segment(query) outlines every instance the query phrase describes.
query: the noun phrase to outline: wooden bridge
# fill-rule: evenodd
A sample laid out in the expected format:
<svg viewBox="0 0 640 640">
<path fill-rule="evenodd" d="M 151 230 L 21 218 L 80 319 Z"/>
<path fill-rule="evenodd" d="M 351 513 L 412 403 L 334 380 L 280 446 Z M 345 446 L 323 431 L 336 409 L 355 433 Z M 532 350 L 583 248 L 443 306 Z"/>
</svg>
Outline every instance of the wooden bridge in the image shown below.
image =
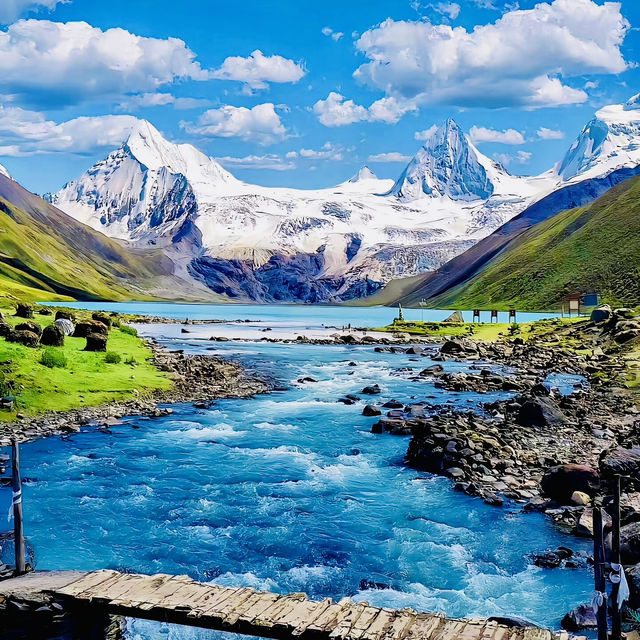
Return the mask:
<svg viewBox="0 0 640 640">
<path fill-rule="evenodd" d="M 397 610 L 375 607 L 345 599 L 338 602 L 328 599 L 314 602 L 301 593 L 285 595 L 259 592 L 251 588 L 234 588 L 196 582 L 187 576 L 126 574 L 106 570 L 86 573 L 76 572 L 36 572 L 0 582 L 0 623 L 3 615 L 24 615 L 50 606 L 87 615 L 115 615 L 154 620 L 269 638 L 293 638 L 323 640 L 568 640 L 568 633 L 554 634 L 541 628 L 509 626 L 496 621 L 447 619 L 443 615 L 420 613 L 410 609 Z"/>
</svg>

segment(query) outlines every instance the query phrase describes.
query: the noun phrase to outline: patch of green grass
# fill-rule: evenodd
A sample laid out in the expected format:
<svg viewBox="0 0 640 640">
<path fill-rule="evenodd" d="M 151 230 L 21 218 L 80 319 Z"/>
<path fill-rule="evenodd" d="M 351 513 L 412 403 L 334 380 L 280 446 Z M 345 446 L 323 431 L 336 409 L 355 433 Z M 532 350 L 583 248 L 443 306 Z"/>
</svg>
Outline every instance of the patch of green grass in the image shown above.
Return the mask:
<svg viewBox="0 0 640 640">
<path fill-rule="evenodd" d="M 42 354 L 48 349 L 44 348 L 34 349 L 0 339 L 0 384 L 9 392 L 2 395 L 16 395 L 16 412 L 0 411 L 0 421 L 14 421 L 17 412 L 29 415 L 50 411 L 62 411 L 87 406 L 95 406 L 111 401 L 123 401 L 158 390 L 168 390 L 172 383 L 167 373 L 157 370 L 151 362 L 152 353 L 140 338 L 120 329 L 114 328 L 109 332 L 108 349 L 121 357 L 121 362 L 111 364 L 105 363 L 105 353 L 85 352 L 86 339 L 66 337 L 64 347 L 56 348 L 67 360 L 67 366 L 50 368 L 41 363 Z M 8 324 L 15 325 L 23 320 L 12 316 L 13 309 L 0 308 Z M 36 313 L 33 321 L 43 326 L 52 323 L 54 316 L 41 316 Z M 136 368 L 131 366 L 132 361 L 136 363 Z"/>
<path fill-rule="evenodd" d="M 56 368 L 54 367 L 65 368 L 68 364 L 68 360 L 62 348 L 56 348 L 50 347 L 41 351 L 39 363 L 49 368 Z"/>
<path fill-rule="evenodd" d="M 105 355 L 104 359 L 106 363 L 113 364 L 119 364 L 122 360 L 122 356 L 118 353 L 114 351 L 108 351 Z"/>
<path fill-rule="evenodd" d="M 119 328 L 121 331 L 130 335 L 137 336 L 138 334 L 136 329 L 135 328 L 125 324 L 122 324 L 118 323 Z"/>
</svg>

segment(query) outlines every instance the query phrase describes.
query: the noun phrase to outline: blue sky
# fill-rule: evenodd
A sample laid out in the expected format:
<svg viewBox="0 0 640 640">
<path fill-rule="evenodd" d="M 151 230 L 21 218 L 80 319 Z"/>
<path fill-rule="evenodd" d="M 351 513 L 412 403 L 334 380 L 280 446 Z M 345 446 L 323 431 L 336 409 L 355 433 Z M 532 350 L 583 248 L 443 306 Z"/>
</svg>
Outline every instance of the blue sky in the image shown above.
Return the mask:
<svg viewBox="0 0 640 640">
<path fill-rule="evenodd" d="M 238 177 L 258 184 L 321 187 L 341 182 L 367 163 L 380 177 L 397 177 L 430 128 L 451 116 L 467 131 L 482 152 L 503 162 L 512 173 L 537 174 L 557 162 L 595 110 L 606 104 L 622 102 L 640 90 L 639 52 L 640 2 L 604 2 L 600 0 L 523 0 L 343 1 L 246 0 L 241 3 L 213 0 L 67 0 L 2 0 L 0 18 L 0 161 L 26 187 L 38 193 L 54 191 L 119 145 L 137 118 L 147 118 L 172 141 L 189 142 L 218 159 Z"/>
</svg>

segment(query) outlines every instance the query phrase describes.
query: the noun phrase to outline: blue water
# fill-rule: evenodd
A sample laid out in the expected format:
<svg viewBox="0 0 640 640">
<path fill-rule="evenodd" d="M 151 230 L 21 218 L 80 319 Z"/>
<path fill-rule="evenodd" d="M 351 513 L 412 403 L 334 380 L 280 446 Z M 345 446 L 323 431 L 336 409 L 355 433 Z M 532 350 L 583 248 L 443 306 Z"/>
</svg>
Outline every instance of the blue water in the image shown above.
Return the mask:
<svg viewBox="0 0 640 640">
<path fill-rule="evenodd" d="M 154 302 L 115 303 L 101 302 L 63 303 L 70 308 L 128 312 L 134 314 L 152 315 L 177 319 L 187 318 L 192 320 L 213 319 L 229 320 L 244 319 L 256 320 L 264 322 L 307 327 L 330 326 L 377 327 L 389 325 L 397 315 L 399 310 L 388 307 L 360 307 L 317 305 L 284 305 L 232 304 L 174 304 Z M 442 321 L 451 314 L 452 310 L 424 309 L 403 309 L 403 315 L 406 320 Z M 517 322 L 527 322 L 547 318 L 559 317 L 559 314 L 545 313 L 517 312 Z M 480 315 L 482 322 L 490 322 L 490 311 L 484 311 Z M 462 311 L 465 321 L 471 322 L 473 316 L 472 311 Z M 500 322 L 508 322 L 508 312 L 500 312 L 498 318 Z"/>
<path fill-rule="evenodd" d="M 409 377 L 432 362 L 404 354 L 376 354 L 372 348 L 258 343 L 212 343 L 171 337 L 166 344 L 189 351 L 215 353 L 241 361 L 254 370 L 272 376 L 290 389 L 246 400 L 223 400 L 207 411 L 180 404 L 171 417 L 155 420 L 135 418 L 106 432 L 89 429 L 68 439 L 52 438 L 22 446 L 26 534 L 39 569 L 82 569 L 113 568 L 131 571 L 181 573 L 227 585 L 246 585 L 279 592 L 304 591 L 314 598 L 351 596 L 378 605 L 444 612 L 454 617 L 511 613 L 554 628 L 567 610 L 589 598 L 591 578 L 586 570 L 544 570 L 530 565 L 527 554 L 563 544 L 586 551 L 589 543 L 559 534 L 542 514 L 523 514 L 516 506 L 500 509 L 453 491 L 449 480 L 407 469 L 402 463 L 409 439 L 369 433 L 374 418 L 362 417 L 362 403 L 350 407 L 335 401 L 376 381 L 383 388 L 377 402 L 393 398 L 472 408 L 506 394 L 450 393 Z M 137 640 L 213 638 L 214 633 L 139 621 L 129 621 L 129 637 Z M 9 508 L 8 490 L 0 490 L 0 514 Z M 162 339 L 163 326 L 144 327 Z M 449 370 L 465 370 L 466 364 L 444 363 Z M 363 580 L 385 585 L 385 589 L 368 589 Z M 304 384 L 296 382 L 304 374 L 319 382 Z"/>
</svg>

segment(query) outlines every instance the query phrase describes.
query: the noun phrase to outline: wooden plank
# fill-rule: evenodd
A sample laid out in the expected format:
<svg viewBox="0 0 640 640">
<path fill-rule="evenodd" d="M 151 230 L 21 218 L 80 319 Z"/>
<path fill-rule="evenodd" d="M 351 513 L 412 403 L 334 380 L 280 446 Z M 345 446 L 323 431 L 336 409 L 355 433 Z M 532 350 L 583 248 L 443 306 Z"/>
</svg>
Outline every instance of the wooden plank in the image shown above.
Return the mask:
<svg viewBox="0 0 640 640">
<path fill-rule="evenodd" d="M 308 618 L 293 628 L 291 632 L 293 636 L 299 636 L 306 632 L 308 628 L 318 620 L 333 605 L 333 601 L 330 597 L 318 603 L 318 608 L 309 614 Z"/>
<path fill-rule="evenodd" d="M 439 614 L 430 615 L 428 614 L 418 614 L 410 628 L 407 636 L 407 640 L 427 640 L 436 634 L 445 623 L 445 619 L 443 615 Z"/>
<path fill-rule="evenodd" d="M 216 620 L 220 623 L 237 607 L 255 594 L 256 590 L 249 588 L 241 588 L 237 593 L 232 595 L 221 603 L 208 609 L 202 616 L 211 619 Z"/>
<path fill-rule="evenodd" d="M 199 617 L 206 616 L 209 610 L 215 610 L 216 607 L 220 605 L 228 599 L 239 593 L 244 588 L 238 587 L 227 587 L 210 598 L 206 597 L 197 603 L 196 607 L 189 615 L 193 617 Z"/>
<path fill-rule="evenodd" d="M 417 615 L 415 611 L 405 609 L 397 612 L 396 615 L 389 626 L 384 633 L 379 636 L 379 640 L 401 640 L 408 634 L 410 627 L 415 621 Z"/>
<path fill-rule="evenodd" d="M 265 593 L 260 601 L 256 602 L 239 616 L 238 622 L 247 624 L 251 623 L 278 600 L 282 597 L 280 594 L 270 593 Z"/>
<path fill-rule="evenodd" d="M 315 621 L 308 625 L 308 631 L 316 633 L 329 633 L 338 623 L 339 617 L 344 614 L 344 611 L 348 609 L 351 603 L 347 601 L 333 604 L 328 607 Z"/>
<path fill-rule="evenodd" d="M 174 595 L 178 589 L 189 586 L 195 582 L 185 576 L 181 577 L 174 576 L 171 580 L 164 581 L 156 590 L 149 592 L 147 601 L 137 607 L 144 611 L 149 611 L 155 608 L 162 608 L 164 601 Z M 141 592 L 141 597 L 144 597 L 144 593 Z"/>
<path fill-rule="evenodd" d="M 447 620 L 437 633 L 433 636 L 434 640 L 453 640 L 457 638 L 462 631 L 467 622 L 463 620 Z"/>
<path fill-rule="evenodd" d="M 55 589 L 56 594 L 72 597 L 75 597 L 83 591 L 87 589 L 95 586 L 109 579 L 118 576 L 118 572 L 106 570 L 88 573 L 81 578 L 62 588 Z"/>
<path fill-rule="evenodd" d="M 304 599 L 294 606 L 290 611 L 282 613 L 278 618 L 273 628 L 286 628 L 289 633 L 304 624 L 306 625 L 319 616 L 322 611 L 328 606 L 326 601 L 315 601 Z"/>
<path fill-rule="evenodd" d="M 95 598 L 95 594 L 99 588 L 106 590 L 109 586 L 113 584 L 117 584 L 122 578 L 122 574 L 117 574 L 111 576 L 97 585 L 88 588 L 75 594 L 74 598 L 80 600 L 86 600 L 91 601 Z"/>
<path fill-rule="evenodd" d="M 279 617 L 287 614 L 302 600 L 306 599 L 305 594 L 296 593 L 283 596 L 276 601 L 254 620 L 254 626 L 259 626 L 269 628 L 273 627 Z"/>
<path fill-rule="evenodd" d="M 135 594 L 135 598 L 130 599 L 133 607 L 138 607 L 148 602 L 155 597 L 155 595 L 162 586 L 170 580 L 172 576 L 165 574 L 157 574 L 152 577 L 152 580 L 145 585 L 145 587 Z"/>
<path fill-rule="evenodd" d="M 367 607 L 367 605 L 361 604 L 352 604 L 349 610 L 345 611 L 345 615 L 343 615 L 329 635 L 329 637 L 338 640 L 342 640 L 348 637 L 351 630 Z"/>
<path fill-rule="evenodd" d="M 275 594 L 268 594 L 259 592 L 255 592 L 247 599 L 239 605 L 233 608 L 233 610 L 224 618 L 223 623 L 227 626 L 232 626 L 236 625 L 243 614 L 255 607 L 263 611 L 275 601 L 272 596 Z"/>
<path fill-rule="evenodd" d="M 396 611 L 382 607 L 376 617 L 370 625 L 361 635 L 361 640 L 375 640 L 386 632 L 386 631 L 391 625 L 396 616 Z"/>
</svg>

